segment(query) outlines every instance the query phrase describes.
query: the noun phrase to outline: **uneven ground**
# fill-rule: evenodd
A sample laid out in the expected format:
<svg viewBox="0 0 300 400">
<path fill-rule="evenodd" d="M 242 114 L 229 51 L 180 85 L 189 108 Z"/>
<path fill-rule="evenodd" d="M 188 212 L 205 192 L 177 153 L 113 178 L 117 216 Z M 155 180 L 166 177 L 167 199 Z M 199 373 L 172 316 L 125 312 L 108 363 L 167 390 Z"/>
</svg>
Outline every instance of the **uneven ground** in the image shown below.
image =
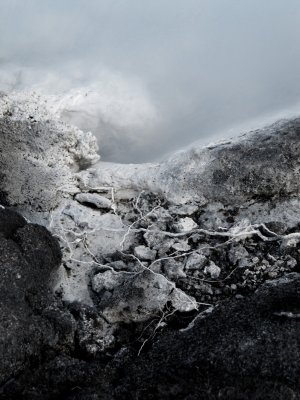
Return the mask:
<svg viewBox="0 0 300 400">
<path fill-rule="evenodd" d="M 46 101 L 34 95 L 17 94 L 0 98 L 1 179 L 0 242 L 2 256 L 0 262 L 0 297 L 1 319 L 0 397 L 4 399 L 256 399 L 300 399 L 299 362 L 300 281 L 299 258 L 299 213 L 300 119 L 279 122 L 267 128 L 221 144 L 179 153 L 162 164 L 126 165 L 98 163 L 94 138 L 59 121 L 46 109 Z"/>
</svg>

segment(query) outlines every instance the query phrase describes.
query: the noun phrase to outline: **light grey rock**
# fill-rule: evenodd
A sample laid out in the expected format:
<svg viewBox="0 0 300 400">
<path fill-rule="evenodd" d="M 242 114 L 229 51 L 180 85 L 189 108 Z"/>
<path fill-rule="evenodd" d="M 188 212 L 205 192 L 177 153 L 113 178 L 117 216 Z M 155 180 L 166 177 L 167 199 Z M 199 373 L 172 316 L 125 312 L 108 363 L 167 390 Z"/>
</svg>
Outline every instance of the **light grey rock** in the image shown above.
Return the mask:
<svg viewBox="0 0 300 400">
<path fill-rule="evenodd" d="M 104 316 L 110 323 L 127 322 L 138 322 L 145 321 L 156 315 L 163 310 L 164 306 L 169 302 L 173 307 L 179 311 L 186 312 L 197 308 L 196 302 L 192 297 L 188 296 L 162 275 L 152 273 L 146 270 L 127 279 L 123 284 L 114 289 L 110 298 L 105 301 L 100 302 L 100 308 Z"/>
<path fill-rule="evenodd" d="M 98 150 L 96 139 L 92 134 L 83 132 L 56 119 L 47 108 L 47 98 L 36 94 L 12 93 L 8 96 L 0 96 L 0 146 L 1 150 L 0 165 L 1 174 L 0 181 L 0 191 L 4 201 L 10 205 L 25 206 L 29 209 L 33 209 L 41 211 L 48 211 L 57 206 L 66 194 L 72 194 L 78 191 L 74 172 L 99 160 Z M 32 118 L 27 116 L 33 116 L 35 123 Z"/>
<path fill-rule="evenodd" d="M 191 204 L 182 204 L 184 205 L 172 206 L 169 209 L 170 213 L 181 216 L 190 216 L 196 212 L 199 208 L 197 205 Z"/>
<path fill-rule="evenodd" d="M 122 270 L 127 270 L 128 268 L 127 264 L 123 261 L 121 260 L 117 260 L 119 261 L 114 261 L 109 263 L 109 266 L 113 268 L 113 269 L 117 271 Z"/>
<path fill-rule="evenodd" d="M 194 285 L 195 289 L 199 290 L 202 294 L 206 294 L 213 295 L 213 293 L 212 286 L 208 283 L 202 282 L 200 282 Z"/>
<path fill-rule="evenodd" d="M 153 232 L 149 230 L 144 234 L 144 238 L 149 248 L 150 247 L 153 249 L 157 250 L 162 254 L 167 252 L 172 246 L 175 241 L 174 239 L 168 238 L 162 233 L 158 232 Z"/>
<path fill-rule="evenodd" d="M 173 249 L 180 252 L 187 252 L 191 250 L 191 246 L 189 245 L 187 241 L 177 241 L 179 242 L 175 242 L 172 246 L 172 250 Z"/>
<path fill-rule="evenodd" d="M 90 204 L 100 209 L 105 209 L 110 210 L 112 206 L 112 204 L 111 200 L 107 199 L 107 198 L 96 193 L 80 193 L 75 196 L 76 200 L 81 203 L 86 204 Z"/>
<path fill-rule="evenodd" d="M 240 244 L 236 244 L 238 245 L 233 245 L 230 249 L 228 253 L 229 260 L 232 264 L 234 266 L 238 265 L 240 267 L 238 268 L 243 268 L 248 267 L 254 263 L 249 254 L 247 250 Z"/>
<path fill-rule="evenodd" d="M 186 218 L 180 218 L 177 223 L 174 224 L 174 227 L 177 232 L 181 233 L 185 232 L 189 232 L 197 228 L 197 225 L 193 219 L 189 217 L 184 217 Z"/>
<path fill-rule="evenodd" d="M 128 276 L 129 275 L 123 272 L 116 272 L 111 270 L 107 270 L 107 271 L 100 273 L 96 274 L 93 278 L 92 281 L 92 287 L 94 291 L 99 293 L 103 290 L 106 290 L 111 291 L 122 284 L 127 278 Z"/>
<path fill-rule="evenodd" d="M 184 264 L 181 259 L 179 261 L 175 259 L 170 259 L 165 261 L 164 262 L 164 272 L 169 279 L 174 281 L 178 279 L 179 278 L 184 278 L 186 277 L 186 273 L 184 271 Z"/>
<path fill-rule="evenodd" d="M 221 271 L 220 267 L 219 267 L 212 261 L 210 261 L 209 265 L 205 267 L 204 272 L 204 273 L 209 275 L 212 279 L 217 279 L 220 275 Z"/>
<path fill-rule="evenodd" d="M 138 258 L 143 261 L 154 261 L 157 253 L 156 250 L 152 250 L 149 248 L 143 245 L 141 245 L 134 248 L 134 255 Z"/>
<path fill-rule="evenodd" d="M 201 254 L 195 253 L 190 255 L 189 255 L 185 264 L 185 269 L 188 270 L 199 270 L 204 268 L 208 261 L 207 257 Z"/>
<path fill-rule="evenodd" d="M 296 267 L 297 265 L 297 260 L 294 258 L 290 256 L 286 257 L 288 258 L 287 263 L 286 263 L 289 268 L 291 268 L 291 269 Z"/>
</svg>

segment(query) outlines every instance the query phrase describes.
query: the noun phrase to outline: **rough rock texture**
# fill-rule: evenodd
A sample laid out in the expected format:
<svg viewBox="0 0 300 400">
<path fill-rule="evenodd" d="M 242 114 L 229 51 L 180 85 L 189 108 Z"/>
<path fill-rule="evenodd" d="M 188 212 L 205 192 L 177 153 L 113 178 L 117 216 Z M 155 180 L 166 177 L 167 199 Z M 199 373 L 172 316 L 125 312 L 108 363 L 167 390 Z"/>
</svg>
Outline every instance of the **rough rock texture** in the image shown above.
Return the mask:
<svg viewBox="0 0 300 400">
<path fill-rule="evenodd" d="M 18 93 L 9 96 L 0 95 L 0 190 L 2 202 L 8 205 L 22 205 L 39 210 L 50 210 L 59 204 L 64 192 L 69 193 L 76 190 L 73 172 L 98 160 L 96 139 L 90 134 L 84 134 L 78 129 L 67 125 L 57 120 L 47 112 L 47 99 L 34 94 L 24 95 Z"/>
<path fill-rule="evenodd" d="M 0 392 L 8 381 L 30 367 L 34 359 L 39 360 L 42 356 L 41 347 L 46 345 L 53 348 L 59 345 L 59 330 L 55 331 L 48 321 L 48 317 L 51 318 L 50 299 L 51 299 L 50 282 L 52 273 L 59 265 L 61 256 L 58 244 L 43 227 L 29 224 L 19 215 L 0 208 L 0 250 L 1 254 L 0 265 L 0 385 Z M 57 325 L 64 324 L 63 315 L 56 315 L 57 319 L 62 318 Z M 55 319 L 55 309 L 53 309 L 53 316 Z"/>
<path fill-rule="evenodd" d="M 7 386 L 5 398 L 9 399 L 21 396 L 25 399 L 112 399 L 134 399 L 138 398 L 153 399 L 219 399 L 234 400 L 247 399 L 251 400 L 282 399 L 296 400 L 300 398 L 300 387 L 299 378 L 300 368 L 299 309 L 300 279 L 299 274 L 290 274 L 284 278 L 264 285 L 253 295 L 246 299 L 227 301 L 212 312 L 200 315 L 187 328 L 179 330 L 172 328 L 156 340 L 151 347 L 138 356 L 134 345 L 124 347 L 112 357 L 105 359 L 87 359 L 60 354 L 52 359 L 46 359 L 43 364 L 19 377 L 18 384 Z"/>
<path fill-rule="evenodd" d="M 190 327 L 179 332 L 171 332 L 160 338 L 149 352 L 138 358 L 127 361 L 120 371 L 116 371 L 120 378 L 115 385 L 115 398 L 174 399 L 261 399 L 300 399 L 300 383 L 299 379 L 300 367 L 300 339 L 299 335 L 300 323 L 299 305 L 300 287 L 300 274 L 290 274 L 284 278 L 264 285 L 250 298 L 226 302 L 204 318 L 198 317 Z M 134 381 L 130 378 L 134 375 Z"/>
<path fill-rule="evenodd" d="M 0 319 L 0 398 L 7 399 L 174 399 L 300 399 L 299 352 L 300 241 L 299 160 L 300 120 L 282 121 L 267 128 L 215 146 L 186 150 L 159 164 L 135 165 L 91 164 L 97 159 L 93 137 L 63 124 L 49 114 L 45 100 L 35 95 L 13 94 L 0 99 L 1 154 L 0 203 L 7 207 L 0 209 Z M 16 208 L 25 218 L 13 212 Z M 47 229 L 32 222 L 43 224 Z"/>
<path fill-rule="evenodd" d="M 121 272 L 112 274 L 110 270 L 95 276 L 93 282 L 93 289 L 100 296 L 98 307 L 100 307 L 102 314 L 108 322 L 113 323 L 119 322 L 146 321 L 154 317 L 168 305 L 180 312 L 193 311 L 196 307 L 196 302 L 180 290 L 176 290 L 175 285 L 160 274 L 155 274 L 147 270 L 137 274 L 125 274 Z M 101 278 L 103 285 L 99 283 Z"/>
<path fill-rule="evenodd" d="M 93 169 L 85 172 L 81 175 L 82 185 L 87 179 L 97 186 L 105 184 L 121 190 L 125 188 L 143 188 L 162 195 L 175 203 L 184 203 L 190 201 L 197 201 L 203 204 L 209 202 L 221 202 L 225 204 L 238 205 L 248 200 L 269 199 L 274 196 L 281 197 L 299 194 L 299 157 L 300 135 L 300 118 L 292 120 L 283 120 L 263 129 L 246 134 L 237 138 L 205 147 L 195 147 L 191 149 L 181 151 L 160 164 L 131 165 L 126 167 L 117 164 L 101 163 Z"/>
</svg>

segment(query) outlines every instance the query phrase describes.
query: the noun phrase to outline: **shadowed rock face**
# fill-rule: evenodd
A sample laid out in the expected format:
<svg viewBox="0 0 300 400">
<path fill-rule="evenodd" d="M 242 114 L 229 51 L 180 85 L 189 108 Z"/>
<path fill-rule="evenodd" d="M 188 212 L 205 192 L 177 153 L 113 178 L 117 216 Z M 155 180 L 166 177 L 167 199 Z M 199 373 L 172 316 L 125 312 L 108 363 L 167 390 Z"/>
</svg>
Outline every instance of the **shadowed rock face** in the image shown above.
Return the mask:
<svg viewBox="0 0 300 400">
<path fill-rule="evenodd" d="M 171 330 L 160 337 L 138 357 L 134 345 L 125 347 L 109 359 L 86 359 L 75 353 L 71 357 L 63 347 L 49 356 L 44 357 L 43 363 L 39 364 L 16 379 L 3 398 L 12 399 L 21 395 L 25 399 L 76 399 L 134 399 L 138 398 L 151 399 L 211 399 L 242 400 L 287 399 L 292 400 L 300 398 L 300 384 L 299 380 L 300 366 L 299 359 L 300 355 L 299 318 L 300 275 L 295 273 L 261 287 L 254 295 L 244 299 L 228 301 L 209 314 L 200 316 L 184 331 Z"/>
<path fill-rule="evenodd" d="M 22 373 L 27 368 L 42 357 L 41 350 L 43 345 L 55 346 L 55 340 L 56 333 L 46 317 L 47 308 L 53 301 L 52 295 L 49 288 L 51 275 L 58 266 L 61 258 L 59 246 L 46 229 L 37 225 L 28 224 L 20 215 L 6 210 L 0 209 L 0 336 L 0 390 L 6 382 Z"/>
<path fill-rule="evenodd" d="M 239 399 L 300 399 L 300 383 L 299 379 L 300 367 L 300 339 L 299 335 L 300 323 L 300 274 L 289 274 L 285 278 L 265 284 L 250 298 L 226 302 L 212 313 L 204 318 L 198 318 L 190 328 L 180 332 L 170 333 L 159 339 L 153 346 L 149 353 L 127 363 L 120 373 L 121 378 L 118 386 L 114 391 L 118 394 L 116 398 L 126 397 L 134 399 L 134 395 L 146 399 Z M 134 382 L 129 378 L 135 376 Z"/>
</svg>

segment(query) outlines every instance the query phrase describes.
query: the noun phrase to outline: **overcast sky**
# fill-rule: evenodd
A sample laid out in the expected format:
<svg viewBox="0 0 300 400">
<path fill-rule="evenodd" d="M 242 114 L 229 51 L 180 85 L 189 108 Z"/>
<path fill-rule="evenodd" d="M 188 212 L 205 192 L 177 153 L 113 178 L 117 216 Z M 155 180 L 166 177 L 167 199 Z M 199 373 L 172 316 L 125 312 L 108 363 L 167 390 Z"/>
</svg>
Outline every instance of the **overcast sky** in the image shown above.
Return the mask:
<svg viewBox="0 0 300 400">
<path fill-rule="evenodd" d="M 157 159 L 166 153 L 180 148 L 198 140 L 204 143 L 212 139 L 217 132 L 225 132 L 231 127 L 264 115 L 293 107 L 300 102 L 300 0 L 93 0 L 0 0 L 0 66 L 10 84 L 15 78 L 17 86 L 23 80 L 23 88 L 49 73 L 59 76 L 56 87 L 51 83 L 46 89 L 51 92 L 87 85 L 98 87 L 100 92 L 110 100 L 99 99 L 100 121 L 96 128 L 105 130 L 108 122 L 107 134 L 113 139 L 103 138 L 103 159 L 131 162 Z M 126 113 L 134 119 L 129 123 L 120 121 Z M 116 107 L 118 121 L 112 121 L 111 115 Z M 32 71 L 28 76 L 22 74 L 26 69 Z M 14 74 L 14 78 L 7 77 L 11 70 Z M 105 117 L 106 111 L 110 111 L 110 119 Z M 60 85 L 62 81 L 69 84 Z"/>
</svg>

